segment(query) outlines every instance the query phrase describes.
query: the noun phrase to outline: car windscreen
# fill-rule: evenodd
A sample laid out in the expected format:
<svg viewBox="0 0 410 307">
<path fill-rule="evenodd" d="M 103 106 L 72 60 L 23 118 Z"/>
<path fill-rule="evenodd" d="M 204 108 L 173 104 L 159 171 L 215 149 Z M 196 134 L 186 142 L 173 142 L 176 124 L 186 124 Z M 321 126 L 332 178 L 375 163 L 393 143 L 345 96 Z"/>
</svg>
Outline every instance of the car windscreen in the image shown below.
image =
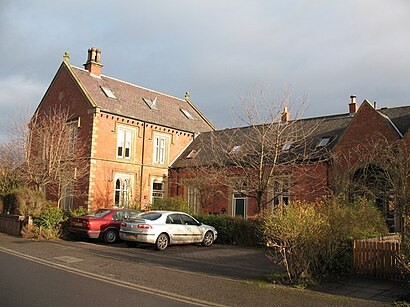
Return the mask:
<svg viewBox="0 0 410 307">
<path fill-rule="evenodd" d="M 145 213 L 138 215 L 139 220 L 140 219 L 151 220 L 151 221 L 159 219 L 162 215 L 161 213 L 155 212 L 148 212 L 146 213 Z"/>
<path fill-rule="evenodd" d="M 109 213 L 111 212 L 111 210 L 105 209 L 99 209 L 97 210 L 92 212 L 85 215 L 86 216 L 101 218 L 105 216 Z"/>
</svg>

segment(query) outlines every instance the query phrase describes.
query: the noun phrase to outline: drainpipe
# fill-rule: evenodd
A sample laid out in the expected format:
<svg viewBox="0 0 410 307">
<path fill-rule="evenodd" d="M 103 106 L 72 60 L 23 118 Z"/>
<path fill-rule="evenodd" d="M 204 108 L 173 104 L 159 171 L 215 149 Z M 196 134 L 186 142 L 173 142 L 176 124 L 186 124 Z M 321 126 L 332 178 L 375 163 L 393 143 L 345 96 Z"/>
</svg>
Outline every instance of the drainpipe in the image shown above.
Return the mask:
<svg viewBox="0 0 410 307">
<path fill-rule="evenodd" d="M 141 162 L 140 181 L 140 208 L 143 204 L 143 182 L 144 165 L 145 149 L 145 144 L 146 138 L 145 140 L 146 132 L 146 124 L 147 123 L 143 122 L 143 138 L 142 149 Z"/>
</svg>

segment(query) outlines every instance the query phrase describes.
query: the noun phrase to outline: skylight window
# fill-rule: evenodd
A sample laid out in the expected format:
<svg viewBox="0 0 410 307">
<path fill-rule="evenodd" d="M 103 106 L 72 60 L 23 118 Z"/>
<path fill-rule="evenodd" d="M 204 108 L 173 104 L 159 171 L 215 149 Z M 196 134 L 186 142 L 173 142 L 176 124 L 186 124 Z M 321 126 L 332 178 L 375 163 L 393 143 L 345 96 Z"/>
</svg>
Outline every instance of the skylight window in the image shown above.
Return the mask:
<svg viewBox="0 0 410 307">
<path fill-rule="evenodd" d="M 193 149 L 193 151 L 192 149 L 186 157 L 186 159 L 192 159 L 196 157 L 200 151 L 201 150 L 197 150 Z"/>
<path fill-rule="evenodd" d="M 191 120 L 195 119 L 194 118 L 190 112 L 185 109 L 180 108 L 182 109 L 180 109 L 181 111 L 185 116 L 187 118 Z"/>
<path fill-rule="evenodd" d="M 154 100 L 153 100 L 146 98 L 142 98 L 145 103 L 150 107 L 150 109 L 158 110 L 156 103 L 157 99 L 157 98 L 156 96 Z"/>
<path fill-rule="evenodd" d="M 282 151 L 288 151 L 291 147 L 292 144 L 290 143 L 285 143 L 282 147 Z"/>
<path fill-rule="evenodd" d="M 117 98 L 111 89 L 106 87 L 101 86 L 101 88 L 107 97 L 114 99 L 118 99 Z"/>
<path fill-rule="evenodd" d="M 241 148 L 241 145 L 236 145 L 231 149 L 230 154 L 234 154 L 239 152 Z"/>
<path fill-rule="evenodd" d="M 317 146 L 318 147 L 323 147 L 325 146 L 329 143 L 330 139 L 329 137 L 325 137 L 323 138 L 322 138 Z"/>
</svg>

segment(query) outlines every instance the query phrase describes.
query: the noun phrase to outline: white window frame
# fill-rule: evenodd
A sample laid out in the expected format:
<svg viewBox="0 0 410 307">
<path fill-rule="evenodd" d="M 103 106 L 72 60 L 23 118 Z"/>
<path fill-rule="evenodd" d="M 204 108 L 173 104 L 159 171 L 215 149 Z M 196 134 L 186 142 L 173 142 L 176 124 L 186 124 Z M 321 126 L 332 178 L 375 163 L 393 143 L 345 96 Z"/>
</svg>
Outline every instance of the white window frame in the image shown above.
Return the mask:
<svg viewBox="0 0 410 307">
<path fill-rule="evenodd" d="M 283 206 L 289 204 L 290 200 L 291 200 L 290 193 L 290 178 L 286 177 L 279 179 L 274 182 L 272 188 L 272 199 L 271 203 L 272 209 L 277 206 Z"/>
<path fill-rule="evenodd" d="M 191 186 L 187 186 L 187 201 L 189 209 L 191 209 L 193 214 L 197 213 L 200 202 L 200 190 L 196 187 Z"/>
<path fill-rule="evenodd" d="M 151 204 L 153 204 L 155 198 L 163 198 L 165 194 L 165 184 L 162 177 L 160 178 L 152 178 L 151 183 Z M 160 184 L 162 185 L 162 189 L 160 190 L 154 190 L 154 183 Z"/>
<path fill-rule="evenodd" d="M 153 162 L 157 164 L 166 164 L 167 162 L 169 142 L 170 137 L 168 135 L 160 134 L 154 134 L 153 155 Z"/>
<path fill-rule="evenodd" d="M 132 198 L 132 190 L 134 182 L 134 176 L 131 174 L 116 173 L 114 176 L 114 187 L 113 185 L 114 193 L 114 206 L 117 207 L 123 207 L 127 208 L 130 207 L 131 202 Z M 119 186 L 117 186 L 117 183 L 119 183 Z M 118 197 L 118 202 L 117 200 Z"/>
<path fill-rule="evenodd" d="M 119 158 L 128 159 L 130 160 L 132 155 L 133 149 L 133 142 L 136 129 L 134 128 L 129 127 L 125 126 L 118 126 L 117 129 L 117 136 L 116 153 L 116 157 Z M 121 147 L 121 153 L 118 152 Z"/>
<path fill-rule="evenodd" d="M 246 219 L 247 217 L 248 198 L 244 193 L 238 192 L 234 192 L 232 195 L 232 216 L 235 217 L 236 215 L 236 200 L 239 199 L 243 199 L 244 201 L 244 214 L 243 218 Z"/>
<path fill-rule="evenodd" d="M 73 185 L 72 183 L 64 187 L 62 203 L 62 207 L 64 210 L 68 210 L 72 211 L 73 209 Z"/>
</svg>

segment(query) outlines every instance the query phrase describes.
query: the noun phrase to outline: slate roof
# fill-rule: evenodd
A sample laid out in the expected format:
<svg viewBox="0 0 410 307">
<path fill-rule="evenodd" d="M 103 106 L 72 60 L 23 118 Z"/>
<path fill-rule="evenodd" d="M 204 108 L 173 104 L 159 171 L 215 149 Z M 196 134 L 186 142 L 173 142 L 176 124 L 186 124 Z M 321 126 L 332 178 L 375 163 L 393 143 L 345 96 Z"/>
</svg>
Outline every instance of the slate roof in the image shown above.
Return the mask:
<svg viewBox="0 0 410 307">
<path fill-rule="evenodd" d="M 410 126 L 410 106 L 402 106 L 404 107 L 388 108 L 384 108 L 378 109 L 378 111 L 389 118 L 400 132 L 403 135 L 407 132 Z"/>
<path fill-rule="evenodd" d="M 314 160 L 326 157 L 333 149 L 353 118 L 348 114 L 341 114 L 339 115 L 325 116 L 321 117 L 302 119 L 294 122 L 306 131 L 313 131 L 307 138 L 304 148 L 299 147 L 299 150 L 305 150 L 309 153 L 309 157 Z M 214 139 L 218 139 L 217 146 L 224 147 L 222 146 L 242 145 L 249 137 L 245 138 L 244 135 L 254 133 L 252 127 L 242 127 L 202 133 L 194 140 L 171 166 L 173 168 L 177 168 L 192 167 L 196 165 L 208 165 L 208 146 Z M 403 135 L 410 129 L 410 106 L 407 107 L 385 108 L 377 110 L 389 120 L 395 127 Z M 212 150 L 217 152 L 217 155 L 226 155 L 226 148 L 212 148 Z M 326 146 L 320 148 L 316 147 L 323 138 L 330 138 Z M 196 156 L 193 158 L 186 157 L 193 153 L 193 149 Z M 285 153 L 283 158 L 289 157 L 289 153 Z"/>
<path fill-rule="evenodd" d="M 89 71 L 70 65 L 71 70 L 73 71 L 96 105 L 103 111 L 159 125 L 193 133 L 198 132 L 210 131 L 214 129 L 212 125 L 198 109 L 191 103 L 183 99 L 178 98 L 145 88 L 110 77 L 103 75 L 99 77 L 91 76 Z M 101 87 L 109 88 L 114 94 L 116 99 L 107 97 Z M 147 99 L 151 101 L 156 100 L 157 109 L 151 109 L 143 99 Z M 186 110 L 192 115 L 193 119 L 188 119 L 181 109 Z"/>
<path fill-rule="evenodd" d="M 339 115 L 327 116 L 299 120 L 294 123 L 298 130 L 303 130 L 309 135 L 302 149 L 296 145 L 297 150 L 307 150 L 315 155 L 309 156 L 313 159 L 318 159 L 333 149 L 342 134 L 350 123 L 353 117 L 348 114 L 343 114 Z M 233 147 L 233 144 L 240 145 L 244 145 L 245 141 L 250 139 L 249 134 L 255 133 L 254 127 L 242 127 L 202 133 L 194 140 L 171 166 L 173 168 L 191 167 L 197 165 L 208 165 L 209 145 L 213 139 L 218 139 L 217 143 L 219 147 L 228 146 Z M 211 149 L 216 152 L 220 156 L 226 155 L 227 148 L 214 148 Z M 323 138 L 329 138 L 327 145 L 319 149 L 316 147 Z M 195 149 L 196 156 L 193 158 L 186 158 Z M 290 151 L 283 154 L 288 157 L 292 150 L 292 146 Z M 295 151 L 292 153 L 297 154 Z M 249 135 L 246 137 L 243 135 Z"/>
</svg>

